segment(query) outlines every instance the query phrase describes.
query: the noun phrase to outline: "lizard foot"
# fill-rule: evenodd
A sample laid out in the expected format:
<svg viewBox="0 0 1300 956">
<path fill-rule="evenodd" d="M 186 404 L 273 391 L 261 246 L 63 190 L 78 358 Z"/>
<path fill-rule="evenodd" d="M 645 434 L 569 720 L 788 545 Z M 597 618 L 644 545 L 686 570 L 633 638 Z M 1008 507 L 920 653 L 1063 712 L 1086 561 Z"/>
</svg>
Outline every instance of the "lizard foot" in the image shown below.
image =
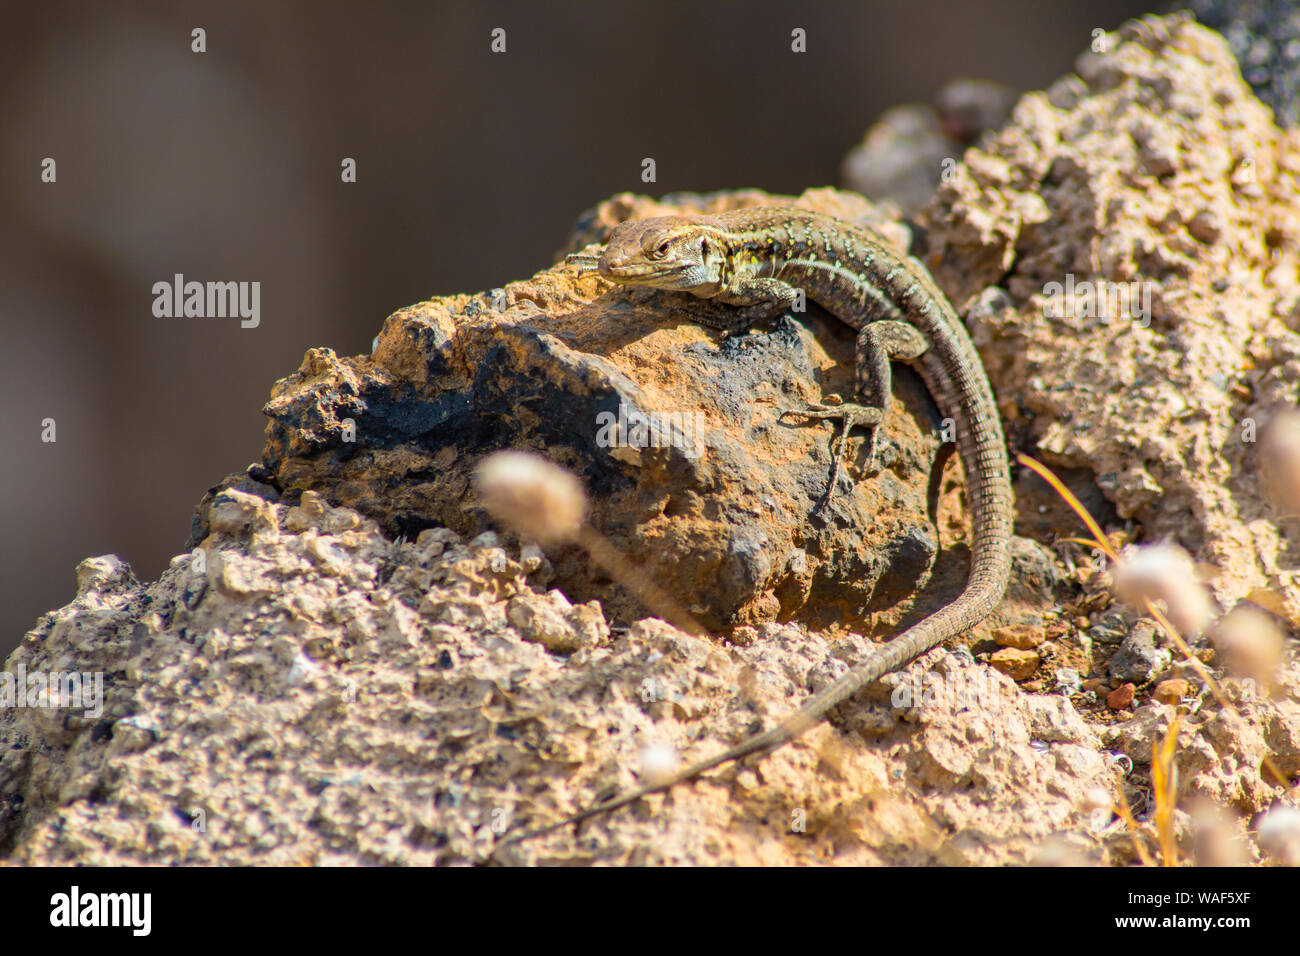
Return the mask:
<svg viewBox="0 0 1300 956">
<path fill-rule="evenodd" d="M 843 425 L 832 449 L 832 469 L 827 490 L 812 511 L 813 516 L 819 514 L 829 502 L 839 482 L 843 469 L 843 461 L 846 455 L 849 433 L 853 427 L 861 425 L 869 428 L 866 451 L 867 455 L 867 470 L 872 473 L 875 469 L 875 458 L 876 432 L 884 417 L 884 409 L 839 401 L 838 396 L 827 396 L 829 404 L 810 404 L 798 409 L 786 410 L 777 419 L 782 420 L 788 415 L 813 420 L 841 421 Z"/>
</svg>

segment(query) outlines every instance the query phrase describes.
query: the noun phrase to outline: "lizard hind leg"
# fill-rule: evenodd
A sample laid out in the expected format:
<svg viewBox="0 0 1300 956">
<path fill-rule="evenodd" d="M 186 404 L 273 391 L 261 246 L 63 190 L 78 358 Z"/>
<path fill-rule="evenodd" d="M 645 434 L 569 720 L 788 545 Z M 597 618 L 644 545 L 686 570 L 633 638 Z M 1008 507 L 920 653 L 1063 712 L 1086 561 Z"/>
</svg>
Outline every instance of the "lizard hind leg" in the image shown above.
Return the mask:
<svg viewBox="0 0 1300 956">
<path fill-rule="evenodd" d="M 860 425 L 870 428 L 868 440 L 868 467 L 872 468 L 874 457 L 874 439 L 877 427 L 884 421 L 884 409 L 851 403 L 823 404 L 811 403 L 801 408 L 788 410 L 779 415 L 779 420 L 788 415 L 813 420 L 839 421 L 843 424 L 831 450 L 832 469 L 826 490 L 812 510 L 813 515 L 819 514 L 829 502 L 839 483 L 847 450 L 849 433 L 855 427 Z"/>
<path fill-rule="evenodd" d="M 920 331 L 905 321 L 882 320 L 865 325 L 858 334 L 856 353 L 856 388 L 862 403 L 811 404 L 801 409 L 787 411 L 780 416 L 794 415 L 813 420 L 842 421 L 842 428 L 832 450 L 832 470 L 827 490 L 813 510 L 813 514 L 819 513 L 828 503 L 839 483 L 851 428 L 860 425 L 870 428 L 867 443 L 867 469 L 872 472 L 875 467 L 876 434 L 888 410 L 891 393 L 891 360 L 914 361 L 928 349 L 928 342 Z"/>
</svg>

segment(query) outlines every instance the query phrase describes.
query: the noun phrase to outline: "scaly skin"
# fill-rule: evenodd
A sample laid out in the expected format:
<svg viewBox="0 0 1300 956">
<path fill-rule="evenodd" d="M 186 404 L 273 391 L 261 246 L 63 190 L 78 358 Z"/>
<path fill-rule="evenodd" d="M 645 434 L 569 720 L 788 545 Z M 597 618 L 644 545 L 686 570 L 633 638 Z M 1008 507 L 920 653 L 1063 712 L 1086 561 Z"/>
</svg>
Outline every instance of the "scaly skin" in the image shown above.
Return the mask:
<svg viewBox="0 0 1300 956">
<path fill-rule="evenodd" d="M 664 790 L 729 761 L 780 747 L 823 719 L 827 711 L 876 680 L 983 620 L 1001 600 L 1009 574 L 1013 501 L 1004 440 L 992 392 L 976 350 L 953 309 L 921 264 L 894 251 L 880 236 L 860 227 L 800 209 L 759 207 L 694 217 L 663 217 L 625 222 L 616 227 L 599 259 L 581 254 L 569 258 L 615 282 L 687 293 L 734 307 L 728 310 L 701 303 L 692 315 L 708 326 L 738 328 L 788 308 L 797 301 L 798 289 L 849 326 L 858 329 L 857 389 L 864 400 L 862 405 L 815 406 L 788 414 L 845 420 L 827 496 L 833 492 L 848 429 L 854 424 L 879 425 L 890 397 L 890 359 L 907 361 L 919 371 L 943 416 L 955 423 L 957 451 L 964 469 L 973 527 L 972 562 L 967 585 L 955 601 L 902 633 L 779 723 L 714 756 L 556 823 L 512 838 L 508 842 L 541 834 L 626 805 L 650 793 Z"/>
</svg>

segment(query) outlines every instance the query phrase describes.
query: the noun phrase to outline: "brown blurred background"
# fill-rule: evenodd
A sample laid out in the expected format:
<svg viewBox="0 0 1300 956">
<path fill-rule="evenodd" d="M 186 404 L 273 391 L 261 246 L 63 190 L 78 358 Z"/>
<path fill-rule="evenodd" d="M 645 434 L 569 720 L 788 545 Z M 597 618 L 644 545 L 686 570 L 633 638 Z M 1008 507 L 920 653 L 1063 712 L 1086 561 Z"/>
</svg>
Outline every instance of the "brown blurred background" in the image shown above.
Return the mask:
<svg viewBox="0 0 1300 956">
<path fill-rule="evenodd" d="M 296 368 L 309 346 L 364 353 L 388 312 L 436 294 L 492 288 L 547 266 L 579 212 L 612 192 L 700 190 L 754 186 L 787 193 L 836 182 L 840 160 L 883 109 L 929 98 L 947 81 L 963 74 L 1033 90 L 1069 71 L 1096 27 L 1111 29 L 1148 7 L 1124 0 L 932 2 L 624 2 L 355 4 L 266 2 L 108 4 L 58 1 L 5 6 L 0 29 L 0 481 L 0 659 L 43 612 L 72 599 L 78 560 L 116 552 L 150 580 L 184 547 L 193 506 L 211 484 L 257 459 L 262 442 L 261 407 L 273 382 Z M 261 281 L 261 326 L 242 330 L 237 319 L 154 318 L 152 285 L 180 272 L 195 280 Z M 342 158 L 357 158 L 359 182 L 340 183 Z M 658 183 L 640 184 L 640 160 L 657 160 Z M 807 30 L 808 54 L 789 52 L 793 27 Z M 207 53 L 190 52 L 192 28 L 206 28 Z M 488 50 L 494 27 L 506 29 L 507 53 Z M 57 161 L 57 184 L 39 180 L 44 157 Z M 40 441 L 44 418 L 57 421 L 57 444 Z"/>
</svg>

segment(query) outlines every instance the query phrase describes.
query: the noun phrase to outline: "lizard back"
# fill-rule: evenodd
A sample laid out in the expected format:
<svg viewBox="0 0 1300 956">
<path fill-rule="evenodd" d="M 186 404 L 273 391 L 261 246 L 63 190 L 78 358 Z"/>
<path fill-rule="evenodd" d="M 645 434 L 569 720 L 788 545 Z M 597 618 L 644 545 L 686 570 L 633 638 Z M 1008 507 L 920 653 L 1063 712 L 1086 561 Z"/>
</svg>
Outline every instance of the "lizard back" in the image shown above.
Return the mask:
<svg viewBox="0 0 1300 956">
<path fill-rule="evenodd" d="M 973 530 L 971 575 L 961 599 L 925 621 L 950 636 L 982 619 L 1001 598 L 1009 572 L 1013 506 L 1004 439 L 993 394 L 978 354 L 961 321 L 921 263 L 893 249 L 884 238 L 867 229 L 807 211 L 791 208 L 758 208 L 699 217 L 700 224 L 711 228 L 726 239 L 729 269 L 736 274 L 776 278 L 804 289 L 811 299 L 854 329 L 881 318 L 903 321 L 919 329 L 931 347 L 914 363 L 943 416 L 954 424 L 957 450 L 965 472 Z"/>
</svg>

